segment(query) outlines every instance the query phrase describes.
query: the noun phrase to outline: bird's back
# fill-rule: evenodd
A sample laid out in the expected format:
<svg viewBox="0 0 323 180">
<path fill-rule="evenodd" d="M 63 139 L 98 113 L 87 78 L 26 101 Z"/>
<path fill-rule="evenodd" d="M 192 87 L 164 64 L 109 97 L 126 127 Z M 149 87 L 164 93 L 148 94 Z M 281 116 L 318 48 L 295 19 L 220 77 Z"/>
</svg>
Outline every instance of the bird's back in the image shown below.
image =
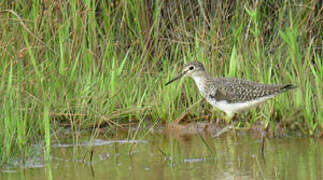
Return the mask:
<svg viewBox="0 0 323 180">
<path fill-rule="evenodd" d="M 209 98 L 213 98 L 218 101 L 225 100 L 230 103 L 235 103 L 251 101 L 260 98 L 272 96 L 273 97 L 287 90 L 295 88 L 295 86 L 291 85 L 284 85 L 264 84 L 260 83 L 242 79 L 232 78 L 215 78 L 208 81 L 206 87 L 209 87 L 205 90 L 208 91 Z"/>
</svg>

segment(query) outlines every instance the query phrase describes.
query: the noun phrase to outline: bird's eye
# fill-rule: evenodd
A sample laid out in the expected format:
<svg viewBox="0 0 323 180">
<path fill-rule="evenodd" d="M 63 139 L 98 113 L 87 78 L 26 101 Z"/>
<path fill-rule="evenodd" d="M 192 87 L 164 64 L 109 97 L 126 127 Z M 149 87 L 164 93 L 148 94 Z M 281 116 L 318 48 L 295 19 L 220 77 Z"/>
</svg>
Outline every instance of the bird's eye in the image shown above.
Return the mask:
<svg viewBox="0 0 323 180">
<path fill-rule="evenodd" d="M 188 68 L 190 69 L 188 70 L 193 70 L 194 68 L 194 66 L 192 66 Z"/>
</svg>

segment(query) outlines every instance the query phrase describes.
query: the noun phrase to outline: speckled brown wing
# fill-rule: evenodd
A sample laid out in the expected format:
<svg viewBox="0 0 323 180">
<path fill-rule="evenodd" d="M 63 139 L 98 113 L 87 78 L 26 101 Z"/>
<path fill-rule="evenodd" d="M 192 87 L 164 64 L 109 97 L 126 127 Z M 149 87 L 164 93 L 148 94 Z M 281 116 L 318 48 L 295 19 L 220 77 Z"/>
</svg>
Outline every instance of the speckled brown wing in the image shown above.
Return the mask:
<svg viewBox="0 0 323 180">
<path fill-rule="evenodd" d="M 210 98 L 213 98 L 218 101 L 222 100 L 226 100 L 230 103 L 244 102 L 254 100 L 259 98 L 273 95 L 277 95 L 282 92 L 289 89 L 295 88 L 295 86 L 291 85 L 277 85 L 263 84 L 255 82 L 242 79 L 228 78 L 218 78 L 213 80 L 213 91 L 210 91 Z"/>
</svg>

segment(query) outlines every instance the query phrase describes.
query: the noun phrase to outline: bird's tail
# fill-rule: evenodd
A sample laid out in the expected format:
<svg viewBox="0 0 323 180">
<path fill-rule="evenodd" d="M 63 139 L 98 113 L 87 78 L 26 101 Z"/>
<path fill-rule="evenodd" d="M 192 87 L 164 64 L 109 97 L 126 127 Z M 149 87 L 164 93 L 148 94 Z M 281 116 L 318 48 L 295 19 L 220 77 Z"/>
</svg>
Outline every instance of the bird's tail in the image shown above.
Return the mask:
<svg viewBox="0 0 323 180">
<path fill-rule="evenodd" d="M 284 85 L 281 89 L 283 92 L 286 91 L 297 88 L 297 86 L 292 84 L 286 84 L 288 85 Z"/>
</svg>

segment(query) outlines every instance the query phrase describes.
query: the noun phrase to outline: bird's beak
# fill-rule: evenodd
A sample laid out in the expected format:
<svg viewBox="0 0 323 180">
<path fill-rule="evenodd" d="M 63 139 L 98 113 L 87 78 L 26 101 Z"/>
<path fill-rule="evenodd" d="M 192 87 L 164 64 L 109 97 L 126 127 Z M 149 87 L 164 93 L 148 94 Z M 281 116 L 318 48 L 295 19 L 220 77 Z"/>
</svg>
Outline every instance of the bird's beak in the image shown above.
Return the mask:
<svg viewBox="0 0 323 180">
<path fill-rule="evenodd" d="M 183 73 L 182 72 L 179 74 L 174 78 L 165 84 L 165 86 L 166 86 L 175 81 L 179 79 L 183 76 Z"/>
</svg>

